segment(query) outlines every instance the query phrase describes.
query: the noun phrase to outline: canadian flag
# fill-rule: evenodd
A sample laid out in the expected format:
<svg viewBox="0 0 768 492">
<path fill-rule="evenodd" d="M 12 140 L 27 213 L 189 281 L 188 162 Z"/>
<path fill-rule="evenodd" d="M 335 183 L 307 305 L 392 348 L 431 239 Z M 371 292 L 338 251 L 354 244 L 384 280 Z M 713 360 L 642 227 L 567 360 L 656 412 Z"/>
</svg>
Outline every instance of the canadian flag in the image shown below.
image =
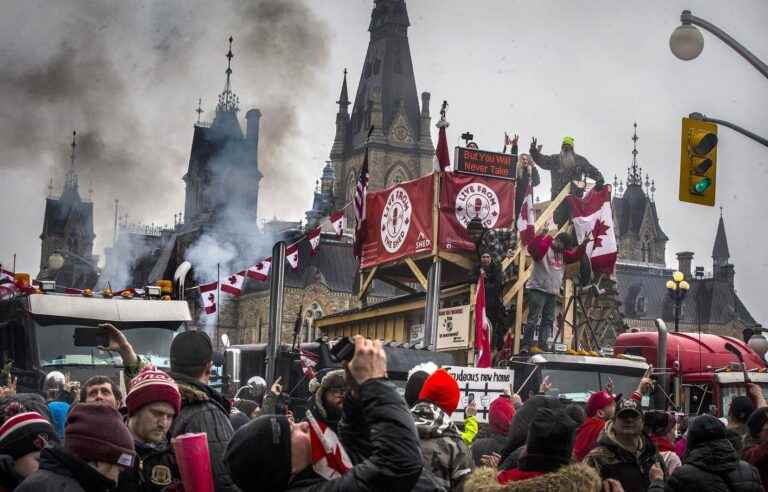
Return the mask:
<svg viewBox="0 0 768 492">
<path fill-rule="evenodd" d="M 335 432 L 323 422 L 319 420 L 313 415 L 311 411 L 306 411 L 306 418 L 310 425 L 311 451 L 312 455 L 313 471 L 327 480 L 332 480 L 340 477 L 352 469 L 353 465 L 347 453 Z"/>
<path fill-rule="evenodd" d="M 586 253 L 591 259 L 593 272 L 613 274 L 617 258 L 617 244 L 615 236 L 611 202 L 612 191 L 610 185 L 606 185 L 600 190 L 593 188 L 581 199 L 570 194 L 567 198 L 570 206 L 575 232 L 580 243 L 587 233 L 591 233 L 594 240 L 587 245 Z"/>
<path fill-rule="evenodd" d="M 286 259 L 290 265 L 293 270 L 298 269 L 299 263 L 299 252 L 298 243 L 295 243 L 287 247 L 286 254 Z"/>
<path fill-rule="evenodd" d="M 332 227 L 336 234 L 338 239 L 342 238 L 344 228 L 345 216 L 344 211 L 337 211 L 332 213 L 329 219 Z"/>
<path fill-rule="evenodd" d="M 13 273 L 4 269 L 0 268 L 0 299 L 10 298 L 17 293 L 19 289 L 15 282 L 15 277 Z"/>
<path fill-rule="evenodd" d="M 247 276 L 252 279 L 260 281 L 264 281 L 268 279 L 271 266 L 272 262 L 272 258 L 270 257 L 265 259 L 264 259 L 255 265 L 248 268 L 246 272 Z"/>
<path fill-rule="evenodd" d="M 218 287 L 218 282 L 214 281 L 206 284 L 199 285 L 199 289 L 201 296 L 203 308 L 206 314 L 211 314 L 215 313 L 217 308 L 216 303 L 216 296 L 215 292 Z"/>
<path fill-rule="evenodd" d="M 449 125 L 448 121 L 446 121 L 443 114 L 443 116 L 436 125 L 438 129 L 438 143 L 437 143 L 435 159 L 433 163 L 433 167 L 435 171 L 446 171 L 450 166 L 450 154 L 447 141 L 446 129 Z"/>
<path fill-rule="evenodd" d="M 233 295 L 238 296 L 241 294 L 243 286 L 245 279 L 245 271 L 241 271 L 236 273 L 230 274 L 229 276 L 222 280 L 221 289 L 223 291 Z"/>
<path fill-rule="evenodd" d="M 315 368 L 319 361 L 319 357 L 315 354 L 311 352 L 300 349 L 300 364 L 303 372 L 307 379 L 311 379 L 315 377 Z"/>
<path fill-rule="evenodd" d="M 527 245 L 532 240 L 535 235 L 535 218 L 533 204 L 533 187 L 529 180 L 524 199 L 521 206 L 517 220 L 517 227 L 520 238 L 523 245 Z"/>
<path fill-rule="evenodd" d="M 308 232 L 308 239 L 310 243 L 311 249 L 310 254 L 313 256 L 317 254 L 318 247 L 320 243 L 321 228 L 318 227 Z"/>
<path fill-rule="evenodd" d="M 486 315 L 486 304 L 484 284 L 484 275 L 481 275 L 477 285 L 477 290 L 475 305 L 475 347 L 477 351 L 477 358 L 476 367 L 481 368 L 487 368 L 491 366 L 490 327 L 490 323 Z"/>
</svg>

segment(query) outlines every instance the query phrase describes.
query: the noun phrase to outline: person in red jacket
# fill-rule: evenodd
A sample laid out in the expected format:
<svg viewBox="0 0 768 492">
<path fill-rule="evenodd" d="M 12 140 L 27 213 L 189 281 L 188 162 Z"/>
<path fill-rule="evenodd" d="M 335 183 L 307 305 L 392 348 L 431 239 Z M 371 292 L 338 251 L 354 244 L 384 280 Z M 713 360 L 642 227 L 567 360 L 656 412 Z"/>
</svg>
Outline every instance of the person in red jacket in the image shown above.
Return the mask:
<svg viewBox="0 0 768 492">
<path fill-rule="evenodd" d="M 587 234 L 582 242 L 577 248 L 570 250 L 566 248 L 566 238 L 564 234 L 558 234 L 555 238 L 547 234 L 535 236 L 528 245 L 528 250 L 534 261 L 533 271 L 526 285 L 527 297 L 529 312 L 525 327 L 521 348 L 521 352 L 528 352 L 531 348 L 534 332 L 538 322 L 538 348 L 546 351 L 554 319 L 556 301 L 563 283 L 565 264 L 577 262 L 585 252 L 587 244 L 591 239 L 591 234 Z"/>
</svg>

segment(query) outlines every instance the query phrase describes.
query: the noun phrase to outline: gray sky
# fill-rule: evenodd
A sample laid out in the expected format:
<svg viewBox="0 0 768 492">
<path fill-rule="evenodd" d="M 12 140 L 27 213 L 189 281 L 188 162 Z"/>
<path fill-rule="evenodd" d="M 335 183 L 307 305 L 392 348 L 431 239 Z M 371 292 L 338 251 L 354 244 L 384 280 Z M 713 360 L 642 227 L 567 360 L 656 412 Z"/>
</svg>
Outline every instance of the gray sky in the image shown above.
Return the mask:
<svg viewBox="0 0 768 492">
<path fill-rule="evenodd" d="M 0 26 L 0 176 L 0 192 L 4 197 L 0 211 L 0 260 L 7 265 L 17 252 L 19 269 L 37 272 L 44 200 L 49 175 L 60 188 L 66 166 L 69 137 L 73 128 L 85 134 L 79 174 L 84 196 L 92 180 L 97 218 L 97 253 L 111 242 L 112 199 L 130 205 L 130 219 L 170 224 L 174 213 L 183 208 L 183 185 L 198 96 L 209 118 L 222 85 L 227 36 L 235 35 L 233 87 L 241 99 L 241 116 L 253 106 L 263 109 L 261 163 L 264 173 L 260 217 L 301 218 L 311 203 L 311 191 L 330 149 L 342 69 L 350 69 L 350 91 L 355 92 L 367 43 L 371 0 L 208 2 L 178 0 L 122 2 L 64 0 L 53 3 L 40 0 L 6 3 Z M 504 130 L 519 133 L 525 145 L 536 135 L 547 153 L 556 152 L 563 134 L 576 136 L 576 149 L 609 176 L 625 177 L 631 157 L 632 122 L 639 122 L 639 163 L 656 181 L 656 199 L 663 227 L 669 238 L 667 260 L 672 265 L 676 251 L 694 250 L 696 264 L 709 268 L 719 209 L 679 203 L 677 196 L 681 116 L 694 111 L 733 121 L 759 134 L 768 135 L 768 80 L 719 40 L 706 32 L 703 55 L 691 62 L 678 61 L 669 51 L 668 40 L 684 7 L 720 26 L 764 60 L 768 60 L 768 38 L 764 33 L 768 4 L 759 0 L 728 2 L 710 0 L 627 2 L 591 1 L 505 1 L 409 0 L 410 42 L 418 90 L 431 92 L 433 119 L 441 99 L 449 100 L 449 137 L 453 143 L 464 130 L 471 130 L 482 148 L 501 148 Z M 768 324 L 768 305 L 763 300 L 763 277 L 768 271 L 765 188 L 768 184 L 768 149 L 722 127 L 718 152 L 718 206 L 723 206 L 737 289 L 757 320 Z M 547 172 L 538 193 L 549 189 Z"/>
</svg>

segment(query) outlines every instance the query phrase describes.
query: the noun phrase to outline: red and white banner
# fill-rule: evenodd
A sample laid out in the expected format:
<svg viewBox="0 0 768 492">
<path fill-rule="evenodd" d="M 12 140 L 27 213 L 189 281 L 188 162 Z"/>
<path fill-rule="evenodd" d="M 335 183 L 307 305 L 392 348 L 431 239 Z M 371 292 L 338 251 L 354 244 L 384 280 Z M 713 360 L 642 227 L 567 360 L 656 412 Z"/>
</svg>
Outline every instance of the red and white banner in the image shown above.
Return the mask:
<svg viewBox="0 0 768 492">
<path fill-rule="evenodd" d="M 245 282 L 245 271 L 241 271 L 236 273 L 231 274 L 223 280 L 222 278 L 221 286 L 221 290 L 230 294 L 237 296 L 241 294 L 244 282 Z"/>
<path fill-rule="evenodd" d="M 311 352 L 300 349 L 300 364 L 303 372 L 307 379 L 311 379 L 315 377 L 315 368 L 319 361 L 319 357 L 315 354 Z"/>
<path fill-rule="evenodd" d="M 321 228 L 319 227 L 309 231 L 307 237 L 310 243 L 310 254 L 313 256 L 317 255 L 317 251 L 320 243 Z"/>
<path fill-rule="evenodd" d="M 446 173 L 442 178 L 440 204 L 439 247 L 448 250 L 475 251 L 475 245 L 468 235 L 467 226 L 472 219 L 476 217 L 482 221 L 483 226 L 490 229 L 510 227 L 514 222 L 515 186 L 513 181 L 458 173 Z"/>
<path fill-rule="evenodd" d="M 602 190 L 592 189 L 581 199 L 571 195 L 567 197 L 571 209 L 572 219 L 578 240 L 582 241 L 586 234 L 591 232 L 594 240 L 587 245 L 586 253 L 591 259 L 593 272 L 600 273 L 613 274 L 614 272 L 618 249 L 615 234 L 611 204 L 611 185 L 605 185 Z"/>
<path fill-rule="evenodd" d="M 477 351 L 477 356 L 476 367 L 481 368 L 486 368 L 491 366 L 490 323 L 486 315 L 486 304 L 484 282 L 484 275 L 481 275 L 478 281 L 474 315 L 475 317 L 475 347 Z"/>
<path fill-rule="evenodd" d="M 342 211 L 337 211 L 332 213 L 329 219 L 332 227 L 337 236 L 338 240 L 342 237 L 344 228 L 345 216 L 343 209 Z"/>
<path fill-rule="evenodd" d="M 408 256 L 414 256 L 420 253 L 431 252 L 433 248 L 433 229 L 432 224 L 433 194 L 435 173 L 415 180 L 400 183 L 382 191 L 368 193 L 366 207 L 367 211 L 365 237 L 362 247 L 361 268 L 367 268 Z"/>
<path fill-rule="evenodd" d="M 310 425 L 310 430 L 313 470 L 319 475 L 328 480 L 332 480 L 340 477 L 352 469 L 353 465 L 347 453 L 335 432 L 323 422 L 315 418 L 311 411 L 307 411 L 306 418 Z"/>
<path fill-rule="evenodd" d="M 535 237 L 535 217 L 533 205 L 533 188 L 530 179 L 526 191 L 526 195 L 522 203 L 517 221 L 517 228 L 522 244 L 526 245 Z"/>
<path fill-rule="evenodd" d="M 289 264 L 293 270 L 298 269 L 299 263 L 299 247 L 298 243 L 293 243 L 295 244 L 289 246 L 286 250 L 286 259 Z"/>
<path fill-rule="evenodd" d="M 270 257 L 263 260 L 255 265 L 248 268 L 246 272 L 247 276 L 252 279 L 259 281 L 265 281 L 268 279 L 272 261 L 272 257 Z"/>
<path fill-rule="evenodd" d="M 216 291 L 218 287 L 218 282 L 214 281 L 206 284 L 199 285 L 199 289 L 201 296 L 203 308 L 206 314 L 211 314 L 215 313 L 217 308 L 216 303 Z"/>
</svg>

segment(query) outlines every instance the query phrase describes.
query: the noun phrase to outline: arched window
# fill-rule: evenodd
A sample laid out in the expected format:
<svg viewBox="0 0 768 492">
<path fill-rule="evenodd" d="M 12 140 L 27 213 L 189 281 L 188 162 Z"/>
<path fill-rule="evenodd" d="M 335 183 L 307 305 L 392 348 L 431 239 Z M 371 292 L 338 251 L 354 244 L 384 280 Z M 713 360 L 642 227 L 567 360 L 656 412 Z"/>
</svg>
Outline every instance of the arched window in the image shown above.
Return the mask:
<svg viewBox="0 0 768 492">
<path fill-rule="evenodd" d="M 408 181 L 409 177 L 402 165 L 396 165 L 389 173 L 387 177 L 386 183 L 386 187 L 389 187 L 404 181 Z"/>
<path fill-rule="evenodd" d="M 310 342 L 316 340 L 321 335 L 318 331 L 314 324 L 315 321 L 323 317 L 323 310 L 319 303 L 313 302 L 308 309 L 305 310 L 302 326 L 303 336 L 302 338 L 304 342 Z"/>
<path fill-rule="evenodd" d="M 353 170 L 349 172 L 347 180 L 346 197 L 346 203 L 354 199 L 357 180 L 356 174 L 354 170 Z"/>
</svg>

